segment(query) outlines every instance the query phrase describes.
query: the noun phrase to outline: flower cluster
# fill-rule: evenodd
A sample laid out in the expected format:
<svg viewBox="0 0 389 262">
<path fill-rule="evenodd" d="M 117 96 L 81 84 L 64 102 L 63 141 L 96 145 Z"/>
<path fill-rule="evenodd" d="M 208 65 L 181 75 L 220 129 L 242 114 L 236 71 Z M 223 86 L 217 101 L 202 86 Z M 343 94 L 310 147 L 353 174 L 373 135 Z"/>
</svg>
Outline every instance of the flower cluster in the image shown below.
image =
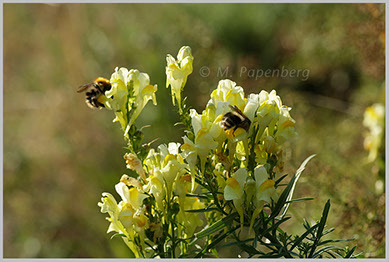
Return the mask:
<svg viewBox="0 0 389 262">
<path fill-rule="evenodd" d="M 205 110 L 199 115 L 193 108 L 190 112 L 195 139 L 191 141 L 186 135 L 183 139 L 185 143 L 181 148 L 193 174 L 199 155 L 200 163 L 200 169 L 198 173 L 204 173 L 205 162 L 210 161 L 213 167 L 220 163 L 219 173 L 224 174 L 218 182 L 226 187 L 219 188 L 224 192 L 224 200 L 232 200 L 234 206 L 240 216 L 242 227 L 244 222 L 244 208 L 256 207 L 251 216 L 251 226 L 266 202 L 271 203 L 272 199 L 277 200 L 274 178 L 283 169 L 282 144 L 295 135 L 294 122 L 289 113 L 290 108 L 282 104 L 281 100 L 274 90 L 270 92 L 262 91 L 258 94 L 250 94 L 246 99 L 242 87 L 238 86 L 232 80 L 221 80 L 216 88 L 212 93 Z M 236 126 L 226 130 L 222 126 L 223 119 L 233 106 L 243 113 L 242 117 L 247 117 L 252 125 L 247 129 L 239 126 L 240 119 L 235 117 Z"/>
<path fill-rule="evenodd" d="M 108 213 L 110 217 L 106 219 L 111 222 L 108 232 L 114 231 L 122 235 L 125 239 L 126 243 L 137 257 L 146 255 L 145 241 L 146 233 L 149 238 L 146 239 L 148 245 L 154 245 L 164 237 L 163 232 L 162 225 L 169 224 L 174 219 L 180 237 L 192 236 L 196 228 L 204 223 L 197 213 L 185 213 L 189 210 L 195 210 L 203 208 L 204 204 L 195 197 L 186 197 L 186 193 L 190 191 L 191 178 L 187 170 L 188 166 L 179 153 L 180 144 L 174 143 L 169 143 L 169 145 L 160 145 L 157 150 L 151 149 L 143 164 L 134 154 L 130 153 L 125 155 L 128 168 L 136 171 L 139 175 L 141 179 L 136 179 L 123 174 L 119 182 L 115 187 L 117 192 L 121 197 L 122 201 L 118 204 L 113 196 L 108 193 L 103 193 L 102 202 L 98 203 L 103 213 Z M 144 177 L 147 172 L 147 178 Z"/>
<path fill-rule="evenodd" d="M 138 251 L 137 244 L 144 248 L 144 240 L 145 230 L 148 226 L 148 220 L 145 215 L 145 208 L 143 204 L 143 200 L 148 197 L 144 192 L 140 183 L 136 180 L 124 175 L 119 183 L 114 187 L 122 199 L 118 204 L 114 197 L 109 193 L 103 193 L 102 202 L 97 203 L 101 208 L 101 213 L 107 213 L 110 215 L 107 219 L 110 223 L 110 225 L 107 232 L 116 232 L 122 235 L 125 242 L 135 255 L 139 257 L 140 255 Z"/>
<path fill-rule="evenodd" d="M 110 81 L 112 88 L 104 93 L 107 98 L 104 105 L 109 109 L 114 110 L 116 118 L 115 117 L 114 122 L 118 121 L 124 131 L 124 136 L 128 138 L 128 133 L 132 125 L 143 109 L 148 101 L 152 100 L 155 106 L 157 103 L 155 93 L 157 90 L 157 85 L 150 85 L 150 79 L 147 73 L 142 73 L 135 69 L 129 70 L 123 67 L 119 69 L 117 67 L 112 75 Z"/>
<path fill-rule="evenodd" d="M 243 88 L 230 80 L 221 80 L 211 96 L 204 110 L 200 113 L 183 105 L 182 94 L 188 75 L 192 73 L 193 56 L 189 47 L 181 47 L 176 60 L 168 54 L 166 67 L 167 85 L 171 87 L 173 102 L 177 101 L 182 122 L 188 124 L 182 143 L 161 144 L 155 150 L 147 145 L 139 146 L 142 138 L 141 131 L 136 129 L 134 121 L 150 99 L 156 104 L 155 93 L 158 87 L 149 84 L 149 76 L 136 70 L 116 69 L 110 80 L 112 87 L 106 94 L 105 106 L 113 110 L 116 116 L 115 121 L 119 121 L 129 144 L 129 152 L 124 155 L 127 167 L 138 174 L 138 178 L 123 175 L 115 188 L 122 200 L 118 203 L 110 193 L 104 193 L 100 203 L 101 212 L 109 214 L 108 220 L 110 224 L 108 232 L 117 232 L 137 257 L 175 257 L 177 252 L 185 253 L 193 247 L 192 241 L 182 241 L 193 239 L 204 224 L 211 225 L 217 220 L 236 212 L 240 218 L 233 221 L 241 227 L 247 226 L 251 229 L 258 216 L 266 206 L 270 208 L 278 198 L 276 179 L 283 171 L 283 143 L 295 136 L 295 122 L 289 113 L 291 109 L 283 104 L 275 90 L 268 92 L 263 90 L 257 94 L 249 94 L 246 98 Z"/>
</svg>

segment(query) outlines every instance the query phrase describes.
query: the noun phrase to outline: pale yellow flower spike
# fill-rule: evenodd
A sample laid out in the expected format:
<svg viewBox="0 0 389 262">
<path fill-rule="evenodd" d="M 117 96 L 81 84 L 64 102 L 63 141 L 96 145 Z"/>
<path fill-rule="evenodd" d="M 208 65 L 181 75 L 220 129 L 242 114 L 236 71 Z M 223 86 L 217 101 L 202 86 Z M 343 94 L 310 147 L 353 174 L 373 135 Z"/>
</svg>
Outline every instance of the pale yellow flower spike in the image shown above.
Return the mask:
<svg viewBox="0 0 389 262">
<path fill-rule="evenodd" d="M 244 193 L 243 189 L 246 181 L 247 175 L 247 171 L 245 168 L 241 168 L 236 171 L 232 177 L 227 179 L 226 183 L 226 187 L 224 189 L 224 198 L 227 200 L 233 200 L 234 205 L 240 217 L 241 228 L 243 228 L 244 217 L 243 212 L 243 204 L 244 200 L 243 197 Z"/>
<path fill-rule="evenodd" d="M 155 93 L 157 90 L 157 85 L 150 85 L 150 80 L 148 74 L 142 73 L 138 70 L 134 69 L 129 70 L 123 67 L 121 68 L 115 68 L 115 72 L 111 76 L 110 81 L 112 85 L 111 89 L 105 92 L 106 100 L 104 103 L 107 108 L 114 111 L 116 116 L 113 122 L 120 122 L 121 126 L 124 131 L 124 136 L 128 138 L 128 133 L 130 128 L 149 100 L 152 100 L 154 105 L 156 105 L 156 100 Z M 129 120 L 127 116 L 129 111 L 133 111 Z"/>
<path fill-rule="evenodd" d="M 172 56 L 168 53 L 166 60 L 167 60 L 166 73 L 167 78 L 166 85 L 167 88 L 171 86 L 172 101 L 174 105 L 176 99 L 181 112 L 181 93 L 186 83 L 188 75 L 190 75 L 193 71 L 193 57 L 191 53 L 191 48 L 188 46 L 183 46 L 179 51 L 177 56 L 177 60 Z"/>
</svg>

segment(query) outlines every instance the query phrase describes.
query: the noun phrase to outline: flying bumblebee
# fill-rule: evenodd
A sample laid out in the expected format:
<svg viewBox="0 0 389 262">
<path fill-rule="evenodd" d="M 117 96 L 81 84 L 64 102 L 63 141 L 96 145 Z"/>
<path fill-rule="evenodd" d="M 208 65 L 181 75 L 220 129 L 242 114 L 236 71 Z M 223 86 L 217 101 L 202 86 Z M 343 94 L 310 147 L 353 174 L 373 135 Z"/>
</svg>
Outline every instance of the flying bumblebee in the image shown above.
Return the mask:
<svg viewBox="0 0 389 262">
<path fill-rule="evenodd" d="M 91 83 L 86 84 L 79 87 L 77 91 L 79 93 L 85 91 L 86 91 L 86 99 L 85 101 L 88 106 L 92 108 L 97 108 L 101 109 L 101 108 L 105 107 L 101 99 L 100 99 L 103 94 L 107 91 L 111 89 L 111 84 L 109 80 L 105 78 L 101 77 L 98 77 Z"/>
<path fill-rule="evenodd" d="M 236 129 L 241 128 L 247 131 L 248 133 L 251 122 L 242 112 L 238 107 L 234 105 L 233 106 L 229 105 L 232 110 L 232 111 L 225 114 L 222 118 L 221 123 L 221 127 L 226 131 L 233 128 L 234 133 Z"/>
</svg>

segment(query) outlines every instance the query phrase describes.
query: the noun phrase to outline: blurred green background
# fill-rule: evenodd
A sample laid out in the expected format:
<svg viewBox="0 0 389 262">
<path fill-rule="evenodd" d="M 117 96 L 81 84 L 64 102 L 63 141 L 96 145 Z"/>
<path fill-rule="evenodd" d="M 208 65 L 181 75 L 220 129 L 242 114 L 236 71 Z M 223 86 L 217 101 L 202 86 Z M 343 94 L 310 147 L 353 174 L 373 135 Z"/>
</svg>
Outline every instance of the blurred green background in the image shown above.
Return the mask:
<svg viewBox="0 0 389 262">
<path fill-rule="evenodd" d="M 356 238 L 348 245 L 357 245 L 357 252 L 363 251 L 362 257 L 385 257 L 385 198 L 383 192 L 377 192 L 375 185 L 377 179 L 375 165 L 366 163 L 367 152 L 363 148 L 363 113 L 366 107 L 376 102 L 384 102 L 385 95 L 384 80 L 385 65 L 384 4 L 20 4 L 4 4 L 4 182 L 4 258 L 19 257 L 65 258 L 74 257 L 127 257 L 131 254 L 119 238 L 110 239 L 106 232 L 108 224 L 97 205 L 103 191 L 114 193 L 114 187 L 123 173 L 128 173 L 123 158 L 125 144 L 118 123 L 112 124 L 113 112 L 105 110 L 91 110 L 84 104 L 84 96 L 75 92 L 78 86 L 90 82 L 97 76 L 109 77 L 117 65 L 149 73 L 152 84 L 158 84 L 158 106 L 148 105 L 137 120 L 137 126 L 153 125 L 145 130 L 145 142 L 160 138 L 154 145 L 171 141 L 181 142 L 183 131 L 172 126 L 179 119 L 171 104 L 170 89 L 165 88 L 165 56 L 169 53 L 175 56 L 182 45 L 191 45 L 194 58 L 194 70 L 184 90 L 189 105 L 201 112 L 221 77 L 217 73 L 218 68 L 229 69 L 229 77 L 245 89 L 246 94 L 275 89 L 285 104 L 292 107 L 291 115 L 295 118 L 298 137 L 287 146 L 286 172 L 293 173 L 307 156 L 316 153 L 296 187 L 295 197 L 314 197 L 315 200 L 293 204 L 290 210 L 293 217 L 285 230 L 298 234 L 303 231 L 302 222 L 304 217 L 313 222 L 319 219 L 326 200 L 331 199 L 332 206 L 328 223 L 329 227 L 336 227 L 332 238 Z M 240 73 L 242 66 L 251 69 L 309 69 L 309 77 L 305 82 L 300 78 L 263 77 L 256 79 Z M 210 67 L 210 76 L 202 77 L 199 71 L 202 66 Z"/>
</svg>

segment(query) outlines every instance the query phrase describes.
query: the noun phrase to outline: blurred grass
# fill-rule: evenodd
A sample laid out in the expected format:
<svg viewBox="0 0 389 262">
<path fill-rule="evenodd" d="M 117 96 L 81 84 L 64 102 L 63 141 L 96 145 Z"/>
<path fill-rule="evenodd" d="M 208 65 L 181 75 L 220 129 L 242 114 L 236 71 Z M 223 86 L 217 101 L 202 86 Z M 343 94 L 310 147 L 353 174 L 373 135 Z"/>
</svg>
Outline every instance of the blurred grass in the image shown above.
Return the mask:
<svg viewBox="0 0 389 262">
<path fill-rule="evenodd" d="M 342 238 L 357 238 L 352 244 L 357 244 L 364 257 L 385 257 L 385 196 L 376 193 L 372 165 L 365 164 L 366 153 L 363 149 L 363 132 L 362 119 L 364 109 L 375 102 L 384 102 L 385 59 L 384 42 L 384 4 L 15 4 L 6 3 L 4 7 L 4 204 L 4 257 L 66 257 L 129 257 L 129 252 L 119 238 L 110 240 L 106 232 L 108 225 L 97 205 L 102 192 L 113 192 L 115 184 L 123 173 L 129 173 L 122 158 L 125 151 L 118 123 L 112 124 L 113 112 L 87 109 L 83 97 L 75 93 L 77 86 L 91 81 L 98 76 L 109 77 L 116 66 L 136 68 L 150 75 L 151 83 L 157 83 L 159 88 L 157 95 L 158 107 L 148 105 L 136 122 L 139 127 L 150 123 L 153 127 L 145 129 L 145 142 L 161 137 L 156 144 L 182 140 L 183 132 L 172 126 L 178 119 L 171 105 L 170 91 L 165 88 L 165 57 L 168 52 L 175 56 L 182 45 L 191 45 L 195 59 L 193 72 L 183 93 L 188 97 L 188 104 L 201 112 L 220 78 L 217 74 L 218 68 L 229 68 L 230 78 L 243 87 L 247 93 L 276 89 L 286 105 L 291 106 L 299 136 L 289 144 L 285 170 L 292 173 L 307 156 L 313 153 L 318 154 L 309 164 L 297 186 L 295 197 L 316 197 L 313 201 L 292 205 L 290 211 L 294 217 L 290 222 L 288 230 L 297 234 L 302 230 L 302 219 L 319 220 L 325 201 L 330 197 L 332 205 L 328 225 L 336 227 L 335 236 Z M 256 69 L 310 69 L 308 81 L 297 78 L 253 78 L 240 74 L 241 66 Z M 198 70 L 203 66 L 209 66 L 210 77 L 202 78 Z"/>
</svg>

